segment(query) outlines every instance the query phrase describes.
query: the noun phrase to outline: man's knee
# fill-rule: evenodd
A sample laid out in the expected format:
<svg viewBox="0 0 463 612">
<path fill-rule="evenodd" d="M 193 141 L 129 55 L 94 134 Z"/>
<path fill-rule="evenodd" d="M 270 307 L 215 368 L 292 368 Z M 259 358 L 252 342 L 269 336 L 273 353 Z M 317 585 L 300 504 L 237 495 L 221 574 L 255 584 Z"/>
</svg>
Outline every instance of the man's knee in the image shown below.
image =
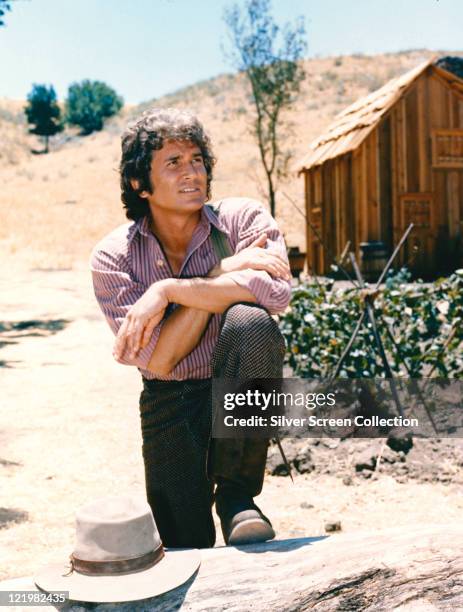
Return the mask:
<svg viewBox="0 0 463 612">
<path fill-rule="evenodd" d="M 244 342 L 249 346 L 254 340 L 263 345 L 270 345 L 284 352 L 285 347 L 284 340 L 280 331 L 277 323 L 267 311 L 262 307 L 258 305 L 250 303 L 238 303 L 230 306 L 223 314 L 221 333 L 222 338 L 234 342 Z"/>
</svg>

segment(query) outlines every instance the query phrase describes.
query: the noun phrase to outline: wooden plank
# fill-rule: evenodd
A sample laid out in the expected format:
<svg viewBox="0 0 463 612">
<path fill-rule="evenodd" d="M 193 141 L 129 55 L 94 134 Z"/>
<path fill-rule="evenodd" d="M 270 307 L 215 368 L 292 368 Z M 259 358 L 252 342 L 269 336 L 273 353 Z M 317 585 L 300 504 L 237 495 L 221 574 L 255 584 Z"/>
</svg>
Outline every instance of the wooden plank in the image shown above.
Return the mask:
<svg viewBox="0 0 463 612">
<path fill-rule="evenodd" d="M 392 174 L 392 159 L 394 155 L 391 139 L 391 115 L 380 124 L 378 135 L 378 158 L 377 165 L 378 169 L 379 211 L 380 220 L 379 227 L 380 238 L 390 250 L 392 246 L 392 232 L 393 184 L 394 178 Z"/>
<path fill-rule="evenodd" d="M 452 102 L 454 127 L 459 128 L 461 127 L 459 111 L 459 104 L 460 102 L 457 96 L 452 93 Z"/>
<path fill-rule="evenodd" d="M 460 234 L 462 241 L 463 239 L 463 173 L 459 172 L 461 173 L 458 173 L 459 177 L 459 193 L 458 197 L 459 203 L 459 216 Z"/>
<path fill-rule="evenodd" d="M 352 246 L 355 252 L 357 217 L 355 206 L 354 191 L 353 169 L 352 154 L 346 156 L 346 224 L 347 230 L 346 239 L 351 241 Z"/>
<path fill-rule="evenodd" d="M 426 78 L 424 91 L 423 110 L 424 120 L 425 132 L 424 130 L 425 137 L 424 141 L 426 154 L 426 164 L 425 166 L 426 170 L 425 191 L 432 191 L 432 169 L 431 165 L 432 161 L 431 144 L 431 114 L 430 107 L 432 103 L 430 95 L 429 76 Z"/>
<path fill-rule="evenodd" d="M 427 79 L 426 74 L 417 81 L 416 92 L 417 90 L 417 144 L 418 166 L 418 191 L 423 192 L 429 190 L 429 169 L 431 161 L 428 157 L 426 142 L 429 135 L 425 112 L 426 105 Z"/>
<path fill-rule="evenodd" d="M 311 240 L 308 220 L 311 220 L 311 193 L 312 173 L 309 171 L 304 171 L 305 202 L 305 213 L 307 221 L 305 229 L 306 247 L 306 258 L 308 266 L 308 270 L 313 268 L 313 259 L 311 245 Z"/>
<path fill-rule="evenodd" d="M 361 216 L 362 220 L 361 231 L 361 241 L 369 241 L 369 229 L 368 206 L 368 171 L 367 150 L 366 143 L 363 143 L 361 147 Z"/>
<path fill-rule="evenodd" d="M 447 88 L 446 93 L 446 105 L 448 121 L 448 126 L 451 128 L 456 127 L 455 124 L 454 110 L 453 101 L 453 92 Z"/>
<path fill-rule="evenodd" d="M 379 240 L 379 219 L 378 192 L 377 169 L 377 157 L 378 135 L 378 129 L 375 129 L 369 137 L 366 142 L 367 170 L 367 199 L 368 221 L 368 240 Z"/>
<path fill-rule="evenodd" d="M 340 245 L 342 237 L 341 234 L 341 212 L 340 191 L 339 161 L 338 159 L 337 159 L 333 161 L 332 171 L 334 187 L 333 194 L 333 213 L 336 220 L 335 225 L 335 248 L 334 252 L 337 258 L 340 254 L 342 249 Z"/>
<path fill-rule="evenodd" d="M 397 130 L 396 134 L 397 138 L 396 140 L 397 144 L 397 162 L 398 184 L 398 195 L 400 195 L 407 192 L 407 182 L 406 153 L 406 136 L 405 113 L 405 100 L 401 100 L 398 105 L 397 110 Z"/>
<path fill-rule="evenodd" d="M 336 243 L 337 233 L 336 222 L 335 199 L 334 170 L 334 162 L 329 160 L 323 169 L 323 183 L 325 208 L 324 210 L 323 221 L 327 228 L 327 231 L 324 236 L 324 241 L 328 244 L 329 254 L 327 252 L 327 259 L 325 262 L 326 267 L 325 271 L 329 271 L 329 266 L 333 263 L 333 258 L 336 254 Z"/>
<path fill-rule="evenodd" d="M 407 192 L 413 191 L 414 192 L 419 191 L 419 159 L 418 138 L 417 105 L 417 89 L 415 84 L 404 99 L 405 105 L 405 137 L 406 159 Z"/>
<path fill-rule="evenodd" d="M 447 200 L 446 177 L 446 172 L 439 170 L 432 172 L 432 190 L 434 194 L 434 207 L 436 223 L 436 230 L 439 235 L 448 237 L 448 211 Z"/>
<path fill-rule="evenodd" d="M 393 244 L 396 244 L 400 238 L 398 237 L 399 231 L 398 198 L 398 138 L 397 134 L 398 130 L 398 110 L 394 109 L 390 116 L 390 132 L 391 164 L 391 214 L 392 236 Z M 400 263 L 401 257 L 401 253 L 399 253 L 398 260 Z"/>
<path fill-rule="evenodd" d="M 312 225 L 317 226 L 317 229 L 323 231 L 320 223 L 321 215 L 320 207 L 321 203 L 321 193 L 320 184 L 321 170 L 318 168 L 311 171 L 311 185 L 310 208 L 310 218 Z M 323 263 L 320 259 L 320 253 L 319 242 L 310 226 L 308 226 L 307 232 L 311 255 L 311 266 L 314 272 L 320 274 L 323 272 L 322 267 Z"/>
<path fill-rule="evenodd" d="M 358 149 L 352 153 L 352 207 L 355 212 L 355 224 L 354 228 L 355 236 L 355 250 L 357 251 L 361 240 L 362 230 L 362 219 L 360 202 L 361 166 L 360 164 L 361 160 L 360 149 Z"/>
<path fill-rule="evenodd" d="M 450 171 L 446 173 L 447 175 L 447 191 L 448 213 L 448 225 L 449 237 L 454 240 L 459 235 L 460 225 L 460 218 L 459 188 L 459 173 L 456 171 Z"/>
<path fill-rule="evenodd" d="M 428 81 L 429 85 L 429 90 L 430 105 L 429 105 L 431 122 L 430 129 L 436 129 L 448 127 L 443 123 L 442 106 L 442 95 L 443 87 L 435 76 L 431 76 Z"/>
<path fill-rule="evenodd" d="M 344 156 L 338 160 L 338 167 L 340 182 L 340 190 L 339 194 L 340 204 L 340 247 L 341 253 L 347 241 L 347 236 L 346 219 L 347 215 L 346 206 L 347 205 L 346 198 L 346 179 L 347 181 L 346 167 L 347 161 L 346 156 Z"/>
</svg>

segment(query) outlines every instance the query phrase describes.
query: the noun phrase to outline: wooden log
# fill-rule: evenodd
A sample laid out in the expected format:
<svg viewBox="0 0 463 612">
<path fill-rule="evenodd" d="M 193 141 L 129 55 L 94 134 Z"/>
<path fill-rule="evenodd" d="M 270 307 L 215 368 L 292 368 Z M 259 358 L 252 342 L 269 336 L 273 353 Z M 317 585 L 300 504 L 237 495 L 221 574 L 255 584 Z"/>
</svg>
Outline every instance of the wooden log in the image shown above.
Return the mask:
<svg viewBox="0 0 463 612">
<path fill-rule="evenodd" d="M 164 612 L 176 610 L 195 611 L 274 611 L 319 610 L 325 612 L 344 610 L 376 611 L 381 610 L 452 610 L 463 609 L 463 558 L 461 554 L 463 542 L 463 526 L 456 525 L 425 525 L 413 528 L 400 527 L 369 533 L 340 534 L 328 537 L 290 539 L 240 547 L 220 547 L 201 551 L 202 562 L 198 572 L 184 585 L 159 597 L 141 601 L 122 604 L 90 604 L 70 602 L 59 609 L 83 612 L 87 610 L 129 612 L 154 610 Z M 33 589 L 32 578 L 0 582 L 0 590 Z M 41 611 L 58 609 L 52 607 L 40 607 Z"/>
</svg>

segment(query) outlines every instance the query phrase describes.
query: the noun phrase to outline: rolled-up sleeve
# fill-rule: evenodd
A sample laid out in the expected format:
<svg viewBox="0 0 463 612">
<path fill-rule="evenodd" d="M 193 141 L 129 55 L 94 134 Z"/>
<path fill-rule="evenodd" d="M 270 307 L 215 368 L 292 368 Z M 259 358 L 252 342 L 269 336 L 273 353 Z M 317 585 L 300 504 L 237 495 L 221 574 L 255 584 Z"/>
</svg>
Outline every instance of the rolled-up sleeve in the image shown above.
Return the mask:
<svg viewBox="0 0 463 612">
<path fill-rule="evenodd" d="M 250 200 L 239 216 L 238 223 L 236 228 L 237 236 L 236 253 L 246 248 L 263 233 L 267 234 L 267 243 L 265 248 L 276 253 L 288 262 L 286 246 L 282 235 L 275 220 L 259 201 Z M 284 311 L 290 302 L 291 294 L 291 282 L 280 278 L 273 278 L 269 273 L 259 270 L 248 269 L 229 273 L 228 276 L 241 286 L 248 289 L 254 296 L 258 304 L 264 306 L 272 315 Z"/>
<path fill-rule="evenodd" d="M 131 306 L 144 294 L 148 287 L 134 280 L 131 275 L 123 256 L 114 254 L 107 250 L 96 247 L 92 254 L 90 264 L 95 295 L 99 305 L 112 331 L 116 335 Z M 155 327 L 152 336 L 147 346 L 141 350 L 136 358 L 129 358 L 127 349 L 118 361 L 127 365 L 134 365 L 142 369 L 146 369 L 159 337 L 162 326 L 162 322 Z"/>
</svg>

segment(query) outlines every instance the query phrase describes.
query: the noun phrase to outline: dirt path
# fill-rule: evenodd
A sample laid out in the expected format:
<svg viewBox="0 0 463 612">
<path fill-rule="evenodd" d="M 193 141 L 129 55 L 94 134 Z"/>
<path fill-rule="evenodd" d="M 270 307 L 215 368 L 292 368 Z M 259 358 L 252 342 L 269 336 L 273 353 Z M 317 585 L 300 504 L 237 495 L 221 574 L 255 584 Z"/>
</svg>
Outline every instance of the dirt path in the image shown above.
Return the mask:
<svg viewBox="0 0 463 612">
<path fill-rule="evenodd" d="M 74 510 L 81 504 L 95 497 L 113 493 L 144 493 L 143 469 L 138 415 L 139 373 L 135 370 L 115 363 L 111 356 L 112 337 L 101 316 L 93 297 L 89 274 L 85 268 L 68 271 L 46 271 L 14 270 L 6 266 L 0 278 L 0 293 L 3 305 L 0 333 L 1 396 L 0 403 L 0 579 L 28 575 L 44 564 L 67 556 L 73 549 Z M 453 522 L 461 517 L 463 506 L 458 483 L 399 483 L 389 475 L 378 474 L 377 479 L 354 479 L 350 487 L 334 474 L 318 473 L 297 475 L 294 486 L 288 478 L 268 476 L 259 504 L 272 519 L 279 537 L 314 536 L 324 533 L 325 521 L 341 520 L 343 531 L 374 530 L 390 526 Z"/>
</svg>

